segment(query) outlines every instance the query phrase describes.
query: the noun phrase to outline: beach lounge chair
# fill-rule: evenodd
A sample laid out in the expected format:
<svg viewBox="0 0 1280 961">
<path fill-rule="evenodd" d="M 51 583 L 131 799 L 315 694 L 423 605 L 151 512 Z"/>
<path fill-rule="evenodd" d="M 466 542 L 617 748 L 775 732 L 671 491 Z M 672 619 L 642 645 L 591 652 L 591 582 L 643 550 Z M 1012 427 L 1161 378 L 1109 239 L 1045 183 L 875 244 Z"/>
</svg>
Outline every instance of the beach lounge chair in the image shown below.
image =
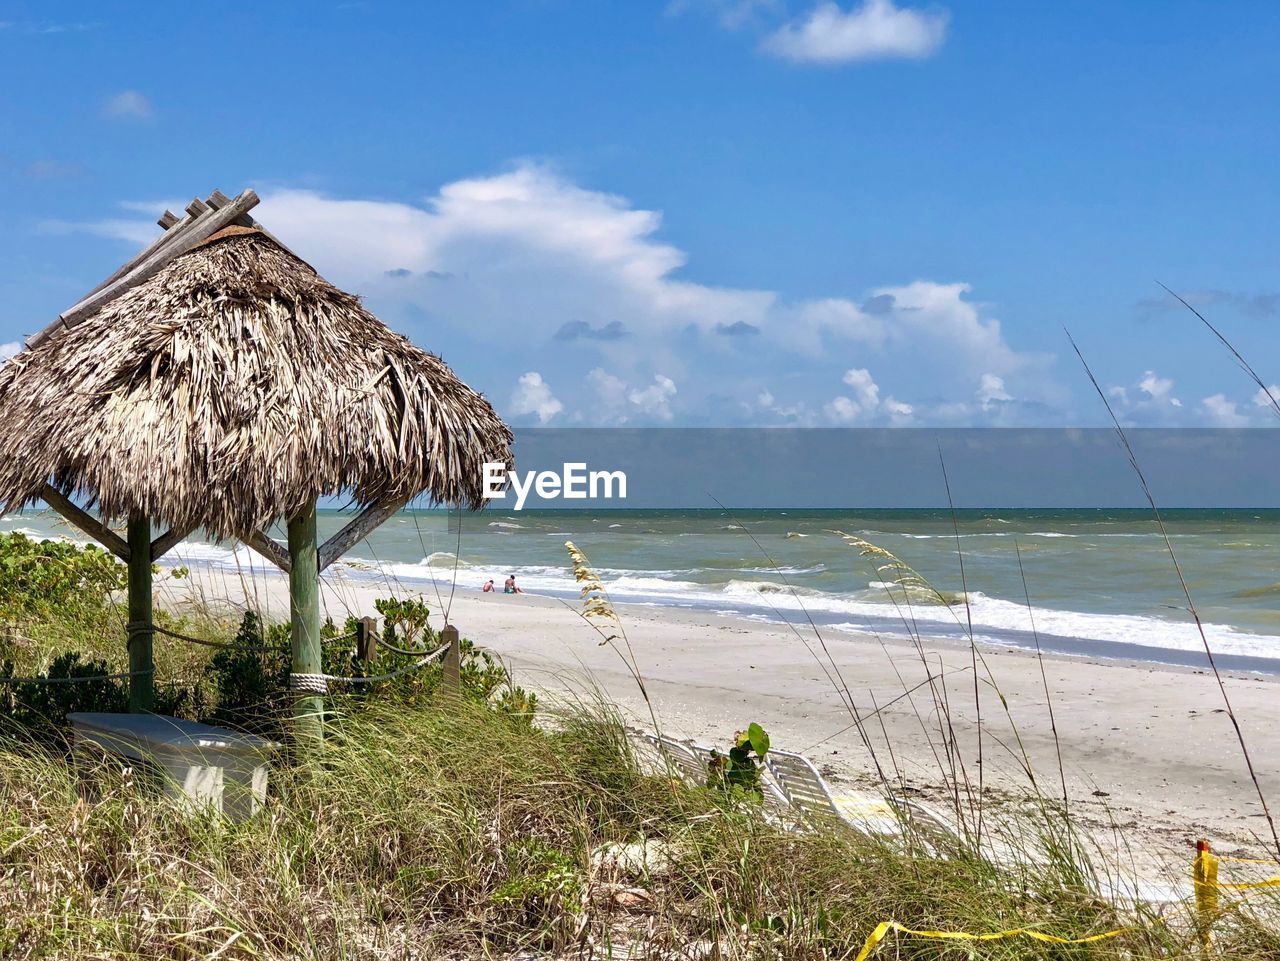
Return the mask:
<svg viewBox="0 0 1280 961">
<path fill-rule="evenodd" d="M 668 770 L 673 769 L 687 782 L 695 786 L 706 786 L 711 762 L 715 753 L 712 748 L 693 742 L 681 741 L 670 737 L 640 730 L 630 732 L 642 741 L 648 750 L 657 756 L 658 766 Z M 767 807 L 771 809 L 787 808 L 790 802 L 766 769 L 762 774 L 761 787 Z"/>
<path fill-rule="evenodd" d="M 882 836 L 902 836 L 905 832 L 904 822 L 912 821 L 949 839 L 959 838 L 958 833 L 946 818 L 926 806 L 912 800 L 890 799 L 866 792 L 834 792 L 811 761 L 802 755 L 771 749 L 766 758 L 766 764 L 771 775 L 791 805 L 807 818 L 814 821 L 839 820 L 867 833 Z"/>
<path fill-rule="evenodd" d="M 708 772 L 699 752 L 688 743 L 644 730 L 629 729 L 630 734 L 642 747 L 650 768 L 659 773 L 675 773 L 685 780 L 697 785 L 705 785 Z"/>
<path fill-rule="evenodd" d="M 655 735 L 655 742 L 659 751 L 685 780 L 697 786 L 706 786 L 709 772 L 710 749 L 697 745 L 680 741 L 664 735 Z"/>
</svg>

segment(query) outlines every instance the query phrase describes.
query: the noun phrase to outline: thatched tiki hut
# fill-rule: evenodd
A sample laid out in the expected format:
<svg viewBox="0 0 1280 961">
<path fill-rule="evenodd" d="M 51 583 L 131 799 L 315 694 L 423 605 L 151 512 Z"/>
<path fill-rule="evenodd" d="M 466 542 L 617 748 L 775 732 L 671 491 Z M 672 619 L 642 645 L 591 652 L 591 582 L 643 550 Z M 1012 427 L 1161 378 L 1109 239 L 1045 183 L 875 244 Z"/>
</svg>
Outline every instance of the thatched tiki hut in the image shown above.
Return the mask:
<svg viewBox="0 0 1280 961">
<path fill-rule="evenodd" d="M 151 564 L 193 530 L 241 540 L 290 574 L 294 675 L 305 678 L 320 673 L 318 574 L 410 499 L 424 494 L 435 502 L 479 507 L 484 461 L 510 461 L 511 432 L 484 398 L 461 381 L 443 362 L 387 328 L 352 296 L 332 286 L 248 216 L 258 197 L 247 190 L 233 201 L 216 191 L 206 202 L 193 201 L 182 220 L 166 211 L 161 237 L 38 335 L 0 373 L 0 507 L 7 511 L 42 500 L 129 564 L 131 707 L 147 711 L 152 705 Z M 322 546 L 316 542 L 316 501 L 337 494 L 363 508 L 351 523 Z M 320 698 L 299 696 L 299 713 L 318 718 Z M 287 549 L 264 533 L 279 520 L 287 524 Z M 128 532 L 123 539 L 104 522 L 123 520 Z M 156 520 L 169 529 L 153 540 Z M 293 687 L 315 694 L 314 682 Z"/>
</svg>

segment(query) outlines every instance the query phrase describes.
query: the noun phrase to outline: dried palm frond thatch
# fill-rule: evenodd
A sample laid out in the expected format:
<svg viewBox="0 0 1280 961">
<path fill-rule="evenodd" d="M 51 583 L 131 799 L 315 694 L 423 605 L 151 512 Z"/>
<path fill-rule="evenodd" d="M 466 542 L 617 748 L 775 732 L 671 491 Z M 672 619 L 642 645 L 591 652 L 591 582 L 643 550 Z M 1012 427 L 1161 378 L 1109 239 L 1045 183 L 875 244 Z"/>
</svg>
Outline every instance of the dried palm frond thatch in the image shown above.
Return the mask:
<svg viewBox="0 0 1280 961">
<path fill-rule="evenodd" d="M 220 536 L 241 536 L 297 511 L 315 497 L 344 493 L 362 506 L 428 494 L 434 501 L 480 506 L 484 461 L 510 462 L 511 432 L 484 398 L 461 381 L 441 359 L 417 348 L 264 234 L 252 228 L 228 227 L 74 327 L 18 355 L 0 369 L 0 509 L 11 510 L 36 500 L 46 480 L 63 493 L 80 493 L 110 518 L 141 512 L 181 527 L 202 527 Z"/>
</svg>

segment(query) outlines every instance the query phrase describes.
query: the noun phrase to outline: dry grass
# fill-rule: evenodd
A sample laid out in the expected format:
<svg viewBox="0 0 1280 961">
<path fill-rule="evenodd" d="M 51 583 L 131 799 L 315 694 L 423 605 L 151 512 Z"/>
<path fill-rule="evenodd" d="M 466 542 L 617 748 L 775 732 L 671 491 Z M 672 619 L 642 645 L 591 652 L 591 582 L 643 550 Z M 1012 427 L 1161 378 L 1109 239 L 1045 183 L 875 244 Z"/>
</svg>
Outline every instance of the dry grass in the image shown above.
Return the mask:
<svg viewBox="0 0 1280 961">
<path fill-rule="evenodd" d="M 298 768 L 280 770 L 267 808 L 242 826 L 180 814 L 125 775 L 100 770 L 96 800 L 82 801 L 73 775 L 60 758 L 0 744 L 0 955 L 14 959 L 223 957 L 232 958 L 409 958 L 506 956 L 521 950 L 605 957 L 623 945 L 645 957 L 851 958 L 876 922 L 895 917 L 917 925 L 979 931 L 1026 925 L 1074 937 L 1136 922 L 1135 931 L 1116 941 L 1061 950 L 1050 956 L 1081 958 L 1195 957 L 1187 936 L 1151 917 L 1131 917 L 1072 883 L 1055 867 L 1009 875 L 979 858 L 935 857 L 839 829 L 796 833 L 767 823 L 753 807 L 732 806 L 710 791 L 676 785 L 641 772 L 616 718 L 579 707 L 545 730 L 531 729 L 487 708 L 385 708 L 344 719 L 324 753 Z M 977 957 L 1045 958 L 1043 946 L 1001 941 Z M 907 957 L 967 956 L 914 948 L 903 942 Z M 1234 957 L 1275 957 L 1250 948 Z"/>
</svg>

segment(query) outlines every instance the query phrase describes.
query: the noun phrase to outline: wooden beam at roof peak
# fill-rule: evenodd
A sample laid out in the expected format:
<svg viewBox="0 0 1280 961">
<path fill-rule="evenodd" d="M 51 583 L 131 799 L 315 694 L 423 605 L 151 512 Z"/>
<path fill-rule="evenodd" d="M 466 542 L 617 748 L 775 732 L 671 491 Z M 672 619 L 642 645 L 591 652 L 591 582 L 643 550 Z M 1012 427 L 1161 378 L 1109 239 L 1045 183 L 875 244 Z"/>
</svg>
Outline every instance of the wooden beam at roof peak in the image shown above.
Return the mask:
<svg viewBox="0 0 1280 961">
<path fill-rule="evenodd" d="M 166 230 L 140 252 L 120 267 L 90 292 L 90 296 L 105 288 L 127 274 L 139 264 L 172 242 L 184 229 L 192 224 L 194 217 L 179 218 L 166 209 L 164 214 L 156 223 Z M 27 343 L 29 347 L 36 346 L 38 342 L 35 337 Z M 36 336 L 41 338 L 43 333 Z"/>
<path fill-rule="evenodd" d="M 86 512 L 49 484 L 45 484 L 40 495 L 42 500 L 71 524 L 95 540 L 127 564 L 131 555 L 128 543 L 99 520 Z"/>
<path fill-rule="evenodd" d="M 233 221 L 237 225 L 252 228 L 257 230 L 266 236 L 283 249 L 288 250 L 288 248 L 259 222 L 247 213 Z M 207 203 L 215 209 L 221 209 L 232 201 L 219 190 L 215 189 L 208 197 Z"/>
<path fill-rule="evenodd" d="M 54 334 L 60 328 L 72 328 L 127 291 L 150 279 L 168 264 L 244 214 L 258 204 L 259 198 L 253 190 L 247 189 L 229 204 L 218 210 L 210 208 L 184 225 L 175 228 L 161 237 L 148 256 L 145 250 L 140 263 L 135 257 L 136 266 L 127 273 L 91 294 L 64 313 L 55 321 L 27 342 L 27 348 L 34 348 Z"/>
<path fill-rule="evenodd" d="M 400 499 L 388 502 L 372 505 L 366 508 L 344 527 L 332 536 L 318 549 L 319 558 L 319 571 L 322 572 L 356 544 L 365 539 L 370 533 L 403 507 L 408 499 Z"/>
</svg>

